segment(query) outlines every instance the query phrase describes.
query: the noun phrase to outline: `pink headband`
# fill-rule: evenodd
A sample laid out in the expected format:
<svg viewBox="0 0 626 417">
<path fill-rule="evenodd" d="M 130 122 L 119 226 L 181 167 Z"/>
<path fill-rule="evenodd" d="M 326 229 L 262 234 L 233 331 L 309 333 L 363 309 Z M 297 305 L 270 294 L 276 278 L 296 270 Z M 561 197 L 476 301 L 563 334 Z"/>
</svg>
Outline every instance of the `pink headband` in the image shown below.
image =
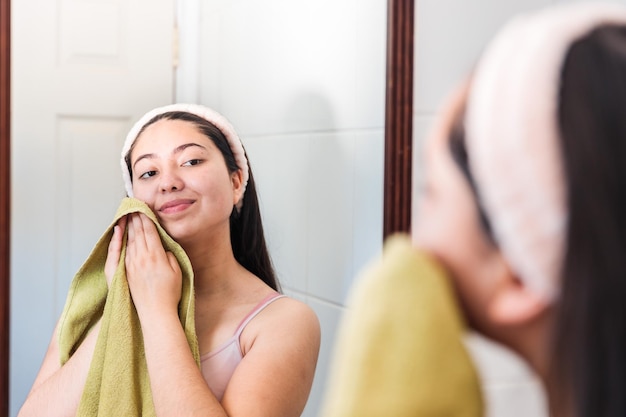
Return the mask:
<svg viewBox="0 0 626 417">
<path fill-rule="evenodd" d="M 162 114 L 170 112 L 184 112 L 193 114 L 206 120 L 216 126 L 225 136 L 233 154 L 237 165 L 242 172 L 243 178 L 241 194 L 236 206 L 239 211 L 243 204 L 243 198 L 249 177 L 249 170 L 247 160 L 243 146 L 235 130 L 231 124 L 224 116 L 209 108 L 195 104 L 173 104 L 153 109 L 147 113 L 132 127 L 127 136 L 121 154 L 121 162 L 122 174 L 128 196 L 133 197 L 131 176 L 125 159 L 142 128 L 155 117 Z"/>
<path fill-rule="evenodd" d="M 579 3 L 552 7 L 546 10 L 516 18 L 504 27 L 488 46 L 477 66 L 468 99 L 466 116 L 467 148 L 472 171 L 475 176 L 481 200 L 492 224 L 496 240 L 504 255 L 524 284 L 546 300 L 551 300 L 558 296 L 567 222 L 566 189 L 560 150 L 559 129 L 557 123 L 558 102 L 561 72 L 565 57 L 572 43 L 603 24 L 626 24 L 626 8 L 616 4 Z"/>
</svg>

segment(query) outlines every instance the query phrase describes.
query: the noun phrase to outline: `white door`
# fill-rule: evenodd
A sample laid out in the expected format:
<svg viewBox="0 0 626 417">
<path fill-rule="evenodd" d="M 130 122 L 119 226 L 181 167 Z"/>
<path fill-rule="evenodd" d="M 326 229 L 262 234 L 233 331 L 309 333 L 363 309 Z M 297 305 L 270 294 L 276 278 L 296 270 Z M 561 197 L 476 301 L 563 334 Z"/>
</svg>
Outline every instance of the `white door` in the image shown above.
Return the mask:
<svg viewBox="0 0 626 417">
<path fill-rule="evenodd" d="M 124 193 L 119 166 L 119 153 L 125 134 L 133 121 L 151 108 L 173 102 L 173 54 L 174 0 L 12 0 L 12 115 L 11 334 L 10 385 L 11 395 L 10 414 L 15 416 L 29 389 L 40 365 L 55 323 L 62 309 L 71 279 L 111 220 Z"/>
</svg>

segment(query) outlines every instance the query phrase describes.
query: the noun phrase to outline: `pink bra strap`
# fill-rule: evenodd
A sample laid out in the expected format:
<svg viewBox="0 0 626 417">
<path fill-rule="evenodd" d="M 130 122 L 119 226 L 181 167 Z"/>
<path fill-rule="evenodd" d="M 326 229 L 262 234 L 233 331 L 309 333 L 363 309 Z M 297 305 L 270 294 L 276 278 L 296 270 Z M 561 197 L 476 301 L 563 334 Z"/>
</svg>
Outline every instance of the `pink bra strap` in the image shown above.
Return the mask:
<svg viewBox="0 0 626 417">
<path fill-rule="evenodd" d="M 267 296 L 250 312 L 243 319 L 237 328 L 237 332 L 236 330 L 234 338 L 239 339 L 239 337 L 250 321 L 254 318 L 266 307 L 272 303 L 280 298 L 287 297 L 283 294 L 275 293 Z"/>
<path fill-rule="evenodd" d="M 280 298 L 287 297 L 283 294 L 277 293 L 273 293 L 268 296 L 261 301 L 242 321 L 239 325 L 235 333 L 235 338 L 238 339 L 245 328 L 250 321 L 255 317 L 266 307 L 274 301 Z"/>
</svg>

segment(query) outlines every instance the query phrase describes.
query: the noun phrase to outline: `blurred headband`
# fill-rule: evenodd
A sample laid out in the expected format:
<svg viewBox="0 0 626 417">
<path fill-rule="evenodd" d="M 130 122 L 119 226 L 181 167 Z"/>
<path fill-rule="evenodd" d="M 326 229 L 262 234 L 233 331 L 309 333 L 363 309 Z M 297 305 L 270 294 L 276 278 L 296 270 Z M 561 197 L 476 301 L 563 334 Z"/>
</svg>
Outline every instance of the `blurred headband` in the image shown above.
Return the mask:
<svg viewBox="0 0 626 417">
<path fill-rule="evenodd" d="M 467 147 L 471 168 L 476 180 L 479 195 L 492 225 L 495 238 L 502 252 L 523 284 L 546 300 L 551 300 L 558 296 L 561 270 L 564 256 L 567 221 L 566 188 L 560 149 L 561 143 L 557 116 L 561 74 L 566 54 L 573 43 L 599 26 L 607 24 L 626 24 L 626 8 L 617 4 L 577 3 L 553 7 L 514 19 L 504 27 L 488 46 L 477 65 L 467 102 L 466 119 Z"/>
<path fill-rule="evenodd" d="M 173 104 L 153 109 L 147 113 L 132 127 L 127 136 L 121 154 L 121 162 L 122 174 L 126 190 L 129 197 L 133 197 L 132 182 L 131 175 L 126 162 L 126 157 L 144 126 L 157 116 L 165 113 L 174 112 L 186 112 L 197 116 L 209 122 L 219 129 L 224 135 L 228 143 L 238 167 L 242 172 L 243 179 L 242 184 L 241 195 L 236 205 L 238 211 L 243 206 L 243 198 L 249 177 L 249 170 L 247 160 L 243 146 L 234 128 L 226 118 L 212 109 L 196 104 Z"/>
</svg>

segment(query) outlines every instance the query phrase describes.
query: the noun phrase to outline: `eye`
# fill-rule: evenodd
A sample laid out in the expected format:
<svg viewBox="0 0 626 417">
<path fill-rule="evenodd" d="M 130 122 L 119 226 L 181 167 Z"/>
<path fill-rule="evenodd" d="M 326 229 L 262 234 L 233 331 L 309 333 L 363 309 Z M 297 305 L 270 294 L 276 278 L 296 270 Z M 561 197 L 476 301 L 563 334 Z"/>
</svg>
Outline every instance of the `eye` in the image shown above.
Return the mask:
<svg viewBox="0 0 626 417">
<path fill-rule="evenodd" d="M 204 161 L 200 159 L 192 159 L 188 161 L 184 163 L 183 162 L 183 166 L 193 166 L 198 165 Z"/>
<path fill-rule="evenodd" d="M 144 173 L 139 176 L 139 179 L 147 179 L 156 175 L 156 171 L 152 170 Z"/>
</svg>

